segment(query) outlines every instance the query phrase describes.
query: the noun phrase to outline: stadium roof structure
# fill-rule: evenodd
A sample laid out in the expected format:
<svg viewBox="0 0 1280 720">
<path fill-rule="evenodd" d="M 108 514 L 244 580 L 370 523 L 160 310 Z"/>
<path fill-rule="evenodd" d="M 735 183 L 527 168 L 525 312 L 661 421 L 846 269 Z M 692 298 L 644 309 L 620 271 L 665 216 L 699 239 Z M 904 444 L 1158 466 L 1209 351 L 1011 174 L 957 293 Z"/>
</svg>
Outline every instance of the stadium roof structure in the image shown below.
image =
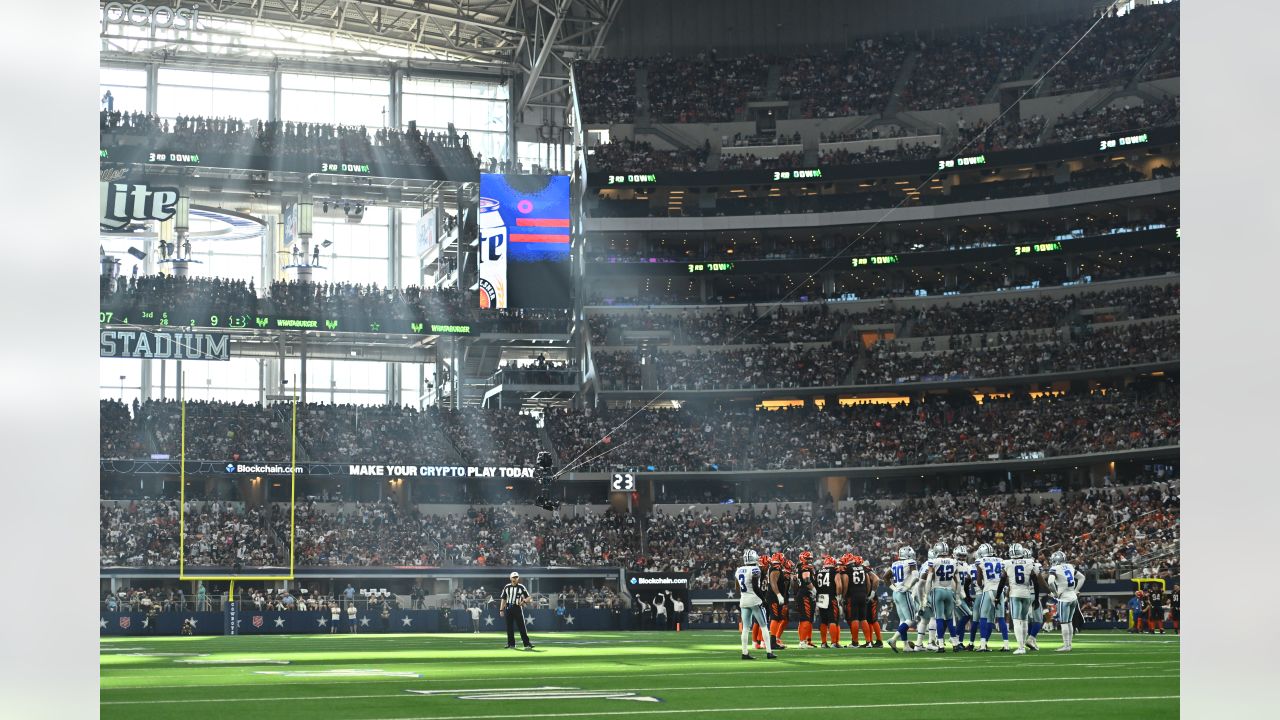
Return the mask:
<svg viewBox="0 0 1280 720">
<path fill-rule="evenodd" d="M 104 58 L 224 61 L 315 61 L 323 63 L 399 64 L 416 68 L 508 75 L 522 80 L 516 112 L 540 101 L 553 107 L 566 107 L 570 64 L 577 59 L 595 59 L 624 0 L 204 0 L 182 6 L 199 10 L 194 29 L 172 29 L 162 22 L 127 21 L 138 5 L 172 15 L 174 0 L 142 0 L 132 4 L 102 2 L 101 50 Z"/>
</svg>

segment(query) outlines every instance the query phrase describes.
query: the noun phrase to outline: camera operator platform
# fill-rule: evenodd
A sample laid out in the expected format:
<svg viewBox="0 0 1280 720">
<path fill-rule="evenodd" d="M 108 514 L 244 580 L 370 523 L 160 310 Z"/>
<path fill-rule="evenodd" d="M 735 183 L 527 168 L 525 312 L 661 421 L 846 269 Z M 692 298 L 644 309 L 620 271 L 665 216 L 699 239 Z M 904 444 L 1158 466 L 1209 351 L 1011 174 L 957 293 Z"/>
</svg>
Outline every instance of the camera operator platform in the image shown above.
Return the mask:
<svg viewBox="0 0 1280 720">
<path fill-rule="evenodd" d="M 552 497 L 553 487 L 552 483 L 555 477 L 554 468 L 554 461 L 550 452 L 540 451 L 537 455 L 535 474 L 539 487 L 537 497 L 534 504 L 539 506 L 548 511 L 556 511 L 561 505 L 561 501 Z"/>
<path fill-rule="evenodd" d="M 510 577 L 510 583 L 502 589 L 501 596 L 502 610 L 506 619 L 507 637 L 507 649 L 515 649 L 514 632 L 518 628 L 525 650 L 534 648 L 527 634 L 523 608 L 531 599 L 529 592 L 519 581 L 519 572 L 511 572 Z"/>
</svg>

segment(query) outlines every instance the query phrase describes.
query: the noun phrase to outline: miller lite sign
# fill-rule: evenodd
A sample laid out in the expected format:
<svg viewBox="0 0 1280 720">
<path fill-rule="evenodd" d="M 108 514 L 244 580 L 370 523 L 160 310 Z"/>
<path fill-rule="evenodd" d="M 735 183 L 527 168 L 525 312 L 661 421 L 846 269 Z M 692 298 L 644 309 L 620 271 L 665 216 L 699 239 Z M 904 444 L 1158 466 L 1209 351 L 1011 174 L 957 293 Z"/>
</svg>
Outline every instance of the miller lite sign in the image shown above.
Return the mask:
<svg viewBox="0 0 1280 720">
<path fill-rule="evenodd" d="M 126 182 L 100 182 L 100 223 L 102 227 L 117 230 L 125 227 L 134 221 L 156 220 L 161 221 L 167 220 L 176 216 L 179 191 L 175 187 L 150 187 L 145 184 L 137 184 Z"/>
</svg>

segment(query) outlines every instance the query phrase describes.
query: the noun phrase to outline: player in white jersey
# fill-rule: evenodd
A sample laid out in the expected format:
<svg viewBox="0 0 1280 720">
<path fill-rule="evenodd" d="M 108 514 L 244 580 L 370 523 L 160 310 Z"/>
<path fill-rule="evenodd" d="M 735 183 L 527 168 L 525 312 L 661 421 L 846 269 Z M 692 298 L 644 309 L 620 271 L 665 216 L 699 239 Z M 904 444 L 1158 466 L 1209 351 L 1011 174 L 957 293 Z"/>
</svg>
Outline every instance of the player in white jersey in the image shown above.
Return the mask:
<svg viewBox="0 0 1280 720">
<path fill-rule="evenodd" d="M 968 562 L 969 553 L 967 547 L 962 545 L 955 548 L 952 553 L 956 562 L 957 576 L 961 586 L 961 591 L 957 594 L 956 607 L 956 626 L 961 643 L 963 646 L 966 627 L 970 626 L 970 637 L 969 642 L 965 649 L 971 651 L 975 650 L 974 641 L 976 636 L 977 624 L 974 614 L 974 605 L 978 591 L 977 582 L 977 568 Z"/>
<path fill-rule="evenodd" d="M 755 660 L 749 653 L 749 647 L 753 620 L 763 628 L 768 628 L 768 623 L 764 613 L 763 600 L 757 592 L 761 585 L 760 579 L 759 554 L 753 550 L 745 550 L 742 559 L 744 564 L 735 570 L 734 577 L 739 596 L 740 612 L 742 625 L 741 638 L 742 659 L 747 660 Z M 765 640 L 768 659 L 776 659 L 772 646 L 772 638 L 765 632 Z"/>
<path fill-rule="evenodd" d="M 1007 626 L 1005 622 L 1005 605 L 998 591 L 1003 576 L 1004 560 L 996 556 L 991 545 L 984 543 L 977 548 L 976 555 L 979 586 L 979 592 L 975 609 L 979 631 L 980 642 L 977 652 L 990 652 L 988 645 L 989 639 L 995 625 L 1000 627 L 1003 638 L 1002 652 L 1009 651 Z"/>
<path fill-rule="evenodd" d="M 1019 655 L 1026 654 L 1028 643 L 1028 626 L 1037 587 L 1038 571 L 1038 563 L 1030 556 L 1030 552 L 1020 544 L 1016 543 L 1010 546 L 1010 559 L 1004 564 L 1004 576 L 1001 581 L 1001 586 L 1009 589 L 1011 613 L 1017 647 L 1012 654 Z"/>
<path fill-rule="evenodd" d="M 955 619 L 957 597 L 961 587 L 961 580 L 955 560 L 951 557 L 950 548 L 946 542 L 940 542 L 935 545 L 936 556 L 927 571 L 926 580 L 930 585 L 930 595 L 936 633 L 938 639 L 937 652 L 946 653 L 945 640 L 946 634 L 951 635 L 954 652 L 962 651 L 962 645 L 957 638 Z"/>
<path fill-rule="evenodd" d="M 891 566 L 891 589 L 895 609 L 899 620 L 897 634 L 892 636 L 888 646 L 897 654 L 898 650 L 897 645 L 899 638 L 905 643 L 905 652 L 913 652 L 916 648 L 908 638 L 908 631 L 915 622 L 918 611 L 914 593 L 915 587 L 920 580 L 919 572 L 915 558 L 914 548 L 904 546 L 898 550 L 898 559 Z"/>
<path fill-rule="evenodd" d="M 931 587 L 928 572 L 931 568 L 937 556 L 937 550 L 935 545 L 927 551 L 927 560 L 919 567 L 920 580 L 915 587 L 915 596 L 918 608 L 917 625 L 917 638 L 916 642 L 917 650 L 930 651 L 936 651 L 937 647 L 931 602 Z"/>
<path fill-rule="evenodd" d="M 1057 601 L 1057 615 L 1061 628 L 1063 645 L 1057 652 L 1071 652 L 1074 632 L 1072 621 L 1077 608 L 1078 592 L 1085 580 L 1085 575 L 1068 562 L 1064 551 L 1055 551 L 1050 558 L 1050 565 L 1046 582 Z"/>
</svg>

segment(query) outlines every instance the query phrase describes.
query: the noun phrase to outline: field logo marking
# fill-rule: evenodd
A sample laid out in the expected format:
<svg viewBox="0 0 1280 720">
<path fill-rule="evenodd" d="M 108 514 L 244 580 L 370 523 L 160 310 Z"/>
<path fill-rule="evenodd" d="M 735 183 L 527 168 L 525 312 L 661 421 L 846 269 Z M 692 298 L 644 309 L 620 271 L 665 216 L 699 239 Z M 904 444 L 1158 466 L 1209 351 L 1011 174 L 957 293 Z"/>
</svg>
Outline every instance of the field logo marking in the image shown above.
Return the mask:
<svg viewBox="0 0 1280 720">
<path fill-rule="evenodd" d="M 406 690 L 408 693 L 427 696 L 451 695 L 460 700 L 558 700 L 581 699 L 603 699 L 648 702 L 661 702 L 660 698 L 639 695 L 635 692 L 600 690 L 585 690 L 569 687 L 544 686 L 532 688 L 506 688 L 451 690 Z"/>
</svg>

